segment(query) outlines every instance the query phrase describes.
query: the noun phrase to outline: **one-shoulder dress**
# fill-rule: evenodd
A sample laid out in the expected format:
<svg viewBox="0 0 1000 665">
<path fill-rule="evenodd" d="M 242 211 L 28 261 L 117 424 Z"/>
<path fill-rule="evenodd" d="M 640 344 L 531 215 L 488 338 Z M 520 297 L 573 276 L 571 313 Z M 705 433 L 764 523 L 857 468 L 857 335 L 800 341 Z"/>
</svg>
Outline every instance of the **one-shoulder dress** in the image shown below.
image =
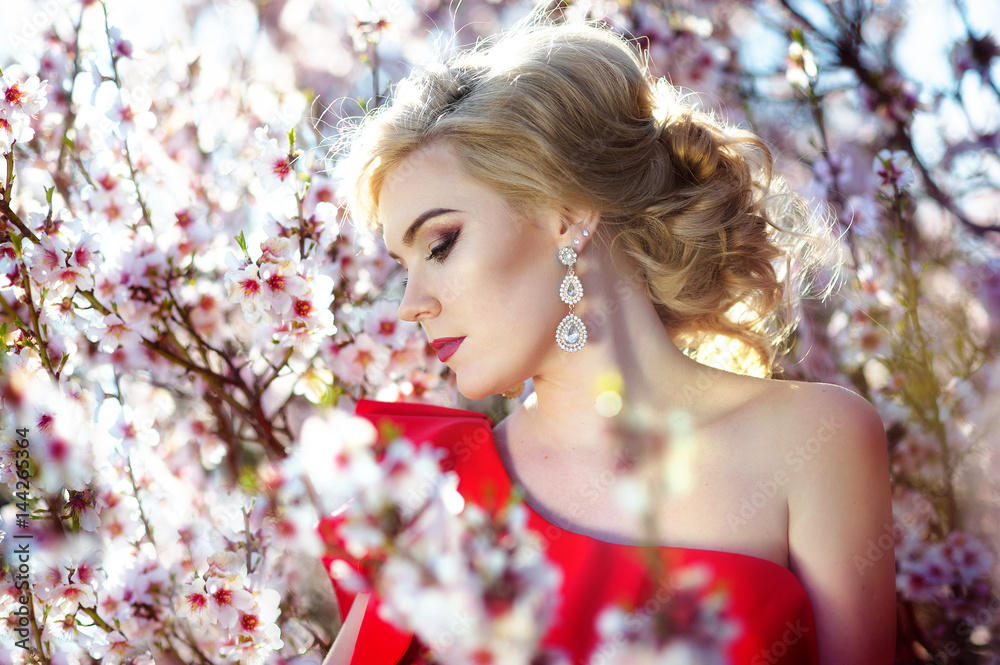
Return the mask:
<svg viewBox="0 0 1000 665">
<path fill-rule="evenodd" d="M 657 547 L 658 552 L 668 571 L 694 564 L 711 572 L 714 584 L 726 592 L 725 618 L 738 632 L 729 644 L 728 662 L 734 665 L 814 665 L 818 661 L 814 616 L 806 592 L 792 571 L 776 563 L 745 554 L 677 547 Z M 562 588 L 556 617 L 542 641 L 542 646 L 559 648 L 569 655 L 573 665 L 588 665 L 597 652 L 598 638 L 595 619 L 610 603 L 638 608 L 655 596 L 658 584 L 649 571 L 648 548 L 607 542 L 558 527 L 527 506 L 529 528 L 537 532 L 545 545 L 545 556 L 562 569 Z M 447 451 L 442 468 L 455 471 L 459 478 L 458 490 L 468 502 L 495 506 L 506 498 L 514 486 L 497 449 L 488 417 L 478 412 L 426 405 L 360 400 L 355 411 L 378 427 L 388 421 L 399 433 L 417 444 L 429 443 Z M 398 630 L 378 617 L 378 597 L 371 596 L 360 629 L 351 665 L 393 665 L 416 662 L 420 644 L 413 635 Z M 342 551 L 333 555 L 338 520 L 331 516 L 322 520 L 317 529 L 331 548 L 323 558 L 328 570 L 334 558 L 346 558 Z M 356 595 L 342 588 L 333 580 L 342 620 L 347 616 Z M 372 563 L 371 559 L 349 561 L 360 569 Z"/>
</svg>

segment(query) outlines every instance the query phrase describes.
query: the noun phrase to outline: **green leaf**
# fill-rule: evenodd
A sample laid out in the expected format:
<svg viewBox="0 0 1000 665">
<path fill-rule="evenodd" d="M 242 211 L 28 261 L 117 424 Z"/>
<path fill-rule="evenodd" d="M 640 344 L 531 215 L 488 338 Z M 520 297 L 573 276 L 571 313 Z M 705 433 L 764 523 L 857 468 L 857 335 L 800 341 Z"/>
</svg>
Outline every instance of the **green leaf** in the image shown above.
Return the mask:
<svg viewBox="0 0 1000 665">
<path fill-rule="evenodd" d="M 402 429 L 397 425 L 386 420 L 386 421 L 380 423 L 378 428 L 379 438 L 379 442 L 383 445 L 387 445 L 402 436 Z"/>
<path fill-rule="evenodd" d="M 247 261 L 251 263 L 251 259 L 248 251 L 247 244 L 245 238 L 244 232 L 242 231 L 237 235 L 233 237 L 237 242 L 240 248 L 244 254 Z"/>
<path fill-rule="evenodd" d="M 335 407 L 341 395 L 346 394 L 342 388 L 334 383 L 335 384 L 328 385 L 320 405 L 324 407 Z"/>
<path fill-rule="evenodd" d="M 255 470 L 252 466 L 246 465 L 241 468 L 238 482 L 239 482 L 240 487 L 250 494 L 255 494 L 259 491 L 257 474 Z"/>
</svg>

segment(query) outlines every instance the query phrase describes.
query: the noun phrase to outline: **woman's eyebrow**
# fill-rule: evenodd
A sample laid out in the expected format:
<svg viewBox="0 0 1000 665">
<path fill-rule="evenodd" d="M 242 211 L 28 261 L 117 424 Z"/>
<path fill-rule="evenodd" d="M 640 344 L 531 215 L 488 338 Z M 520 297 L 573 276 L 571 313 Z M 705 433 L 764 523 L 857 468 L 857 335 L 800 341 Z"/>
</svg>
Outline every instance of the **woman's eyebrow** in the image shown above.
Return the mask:
<svg viewBox="0 0 1000 665">
<path fill-rule="evenodd" d="M 404 246 L 408 247 L 412 246 L 415 237 L 421 226 L 427 221 L 435 217 L 445 214 L 460 211 L 452 209 L 440 208 L 433 208 L 422 213 L 412 222 L 407 230 L 404 234 L 402 240 Z M 398 256 L 390 251 L 389 256 L 396 260 L 400 260 Z"/>
</svg>

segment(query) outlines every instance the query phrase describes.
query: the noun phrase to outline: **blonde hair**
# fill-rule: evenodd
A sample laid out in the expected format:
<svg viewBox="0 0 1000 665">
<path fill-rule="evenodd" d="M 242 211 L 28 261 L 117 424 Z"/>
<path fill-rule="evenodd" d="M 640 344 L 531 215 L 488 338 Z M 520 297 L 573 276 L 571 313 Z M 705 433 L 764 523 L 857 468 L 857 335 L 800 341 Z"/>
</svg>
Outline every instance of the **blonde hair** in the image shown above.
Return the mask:
<svg viewBox="0 0 1000 665">
<path fill-rule="evenodd" d="M 381 234 L 377 211 L 379 193 L 388 175 L 407 157 L 433 142 L 448 142 L 471 178 L 492 188 L 519 211 L 567 207 L 600 211 L 599 234 L 641 279 L 663 323 L 679 347 L 698 360 L 744 373 L 770 375 L 781 344 L 794 327 L 791 259 L 811 256 L 818 236 L 799 232 L 809 226 L 809 208 L 774 176 L 772 154 L 756 134 L 730 127 L 685 103 L 674 87 L 652 79 L 634 48 L 612 32 L 592 25 L 554 24 L 535 17 L 500 38 L 409 76 L 395 87 L 392 102 L 367 116 L 349 135 L 348 169 L 353 185 L 348 204 L 351 217 Z"/>
</svg>

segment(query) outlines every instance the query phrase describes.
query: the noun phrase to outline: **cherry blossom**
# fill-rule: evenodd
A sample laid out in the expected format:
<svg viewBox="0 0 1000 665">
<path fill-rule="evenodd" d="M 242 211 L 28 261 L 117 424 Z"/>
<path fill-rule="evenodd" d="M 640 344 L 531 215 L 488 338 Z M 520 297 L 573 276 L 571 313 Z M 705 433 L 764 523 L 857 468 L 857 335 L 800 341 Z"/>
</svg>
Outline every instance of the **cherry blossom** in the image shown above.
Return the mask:
<svg viewBox="0 0 1000 665">
<path fill-rule="evenodd" d="M 47 97 L 43 84 L 37 76 L 30 76 L 23 80 L 17 80 L 9 70 L 0 79 L 0 152 L 9 152 L 14 142 L 28 142 L 34 137 L 34 130 L 29 122 L 47 104 Z"/>
<path fill-rule="evenodd" d="M 174 601 L 174 606 L 178 617 L 185 618 L 200 627 L 210 625 L 214 618 L 210 611 L 212 601 L 205 587 L 205 579 L 196 578 L 190 582 L 180 587 Z"/>
<path fill-rule="evenodd" d="M 295 267 L 290 261 L 281 264 L 265 263 L 259 271 L 258 276 L 263 288 L 263 292 L 271 310 L 277 315 L 283 315 L 289 312 L 295 302 L 307 293 L 307 286 L 304 279 L 295 272 Z"/>
<path fill-rule="evenodd" d="M 878 153 L 873 161 L 873 168 L 880 181 L 881 187 L 896 191 L 905 190 L 913 181 L 913 171 L 909 168 L 910 158 L 904 151 L 892 151 L 884 149 Z"/>
<path fill-rule="evenodd" d="M 226 274 L 226 284 L 229 300 L 238 303 L 247 319 L 251 323 L 259 321 L 266 306 L 264 298 L 265 290 L 264 282 L 256 265 L 250 264 L 238 269 L 234 268 Z"/>
<path fill-rule="evenodd" d="M 794 41 L 789 44 L 787 60 L 786 79 L 791 85 L 804 90 L 809 88 L 810 82 L 816 79 L 818 72 L 816 61 L 812 52 L 799 41 Z"/>
<path fill-rule="evenodd" d="M 108 118 L 117 125 L 118 131 L 126 135 L 137 129 L 152 130 L 156 124 L 156 116 L 149 111 L 150 98 L 141 96 L 138 100 L 132 98 L 128 90 L 119 90 L 119 95 L 107 113 Z"/>
<path fill-rule="evenodd" d="M 277 140 L 268 136 L 268 127 L 261 127 L 256 130 L 254 135 L 259 153 L 258 157 L 254 164 L 254 171 L 267 191 L 274 191 L 281 187 L 294 188 L 296 184 L 295 162 L 301 153 L 292 149 L 283 149 L 278 146 Z"/>
<path fill-rule="evenodd" d="M 407 334 L 413 334 L 409 329 L 412 324 L 400 320 L 397 316 L 397 304 L 390 301 L 383 301 L 375 304 L 365 318 L 362 329 L 376 343 L 394 348 L 398 347 Z"/>
</svg>

